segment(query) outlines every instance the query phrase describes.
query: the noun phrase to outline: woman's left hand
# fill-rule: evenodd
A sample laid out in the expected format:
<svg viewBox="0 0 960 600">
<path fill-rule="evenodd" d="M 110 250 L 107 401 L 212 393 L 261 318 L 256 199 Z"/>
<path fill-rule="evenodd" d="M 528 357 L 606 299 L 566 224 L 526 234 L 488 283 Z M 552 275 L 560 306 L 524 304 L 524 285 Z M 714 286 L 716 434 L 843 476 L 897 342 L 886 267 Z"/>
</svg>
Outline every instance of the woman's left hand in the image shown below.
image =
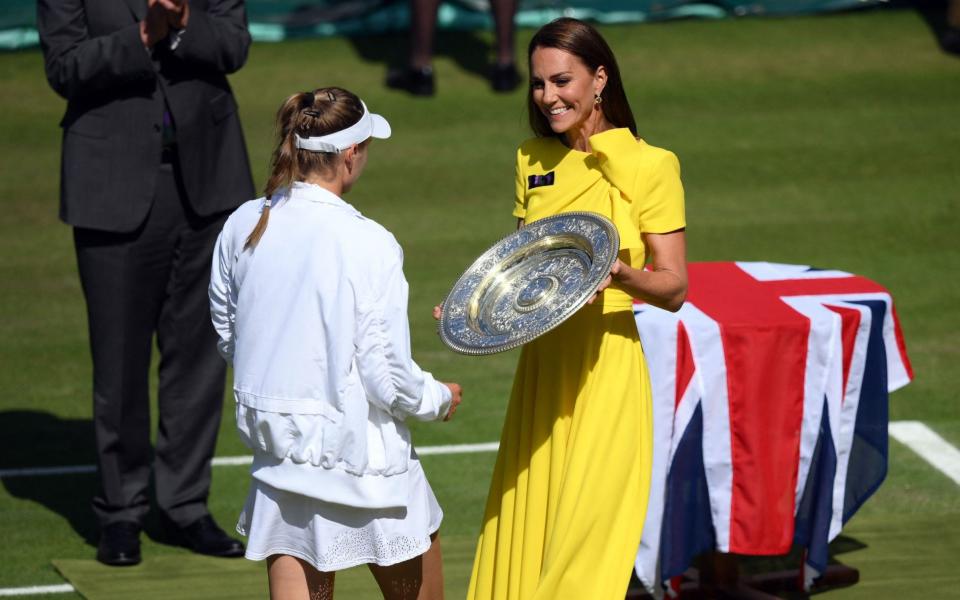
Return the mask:
<svg viewBox="0 0 960 600">
<path fill-rule="evenodd" d="M 617 258 L 611 267 L 610 272 L 599 285 L 594 293 L 587 302 L 587 304 L 592 304 L 599 296 L 617 277 L 621 271 L 625 266 L 619 258 Z"/>
</svg>

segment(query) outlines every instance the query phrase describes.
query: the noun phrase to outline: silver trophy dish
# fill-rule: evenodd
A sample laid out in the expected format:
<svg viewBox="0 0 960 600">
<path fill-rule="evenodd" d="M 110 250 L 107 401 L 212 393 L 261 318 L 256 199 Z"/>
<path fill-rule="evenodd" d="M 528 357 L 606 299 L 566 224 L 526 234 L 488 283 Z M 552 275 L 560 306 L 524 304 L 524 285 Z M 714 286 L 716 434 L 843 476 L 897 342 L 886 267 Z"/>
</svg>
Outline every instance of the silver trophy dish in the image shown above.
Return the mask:
<svg viewBox="0 0 960 600">
<path fill-rule="evenodd" d="M 506 236 L 486 251 L 461 275 L 444 301 L 439 326 L 439 334 L 444 343 L 454 351 L 470 355 L 484 355 L 509 350 L 529 342 L 559 325 L 584 305 L 609 273 L 619 250 L 619 236 L 615 227 L 607 218 L 593 212 L 567 212 L 535 221 Z"/>
</svg>

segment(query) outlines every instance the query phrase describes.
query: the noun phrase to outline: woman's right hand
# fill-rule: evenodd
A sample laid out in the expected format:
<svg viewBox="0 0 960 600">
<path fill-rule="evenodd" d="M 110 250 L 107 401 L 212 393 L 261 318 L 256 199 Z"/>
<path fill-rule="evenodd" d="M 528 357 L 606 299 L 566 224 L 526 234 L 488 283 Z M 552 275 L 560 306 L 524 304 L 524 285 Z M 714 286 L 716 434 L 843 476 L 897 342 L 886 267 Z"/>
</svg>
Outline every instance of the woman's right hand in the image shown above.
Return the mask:
<svg viewBox="0 0 960 600">
<path fill-rule="evenodd" d="M 442 303 L 441 305 L 437 305 L 433 307 L 432 315 L 435 320 L 440 320 L 440 319 L 442 315 Z"/>
<path fill-rule="evenodd" d="M 452 419 L 457 408 L 462 401 L 462 388 L 459 384 L 443 382 L 444 385 L 451 391 L 452 395 L 450 406 L 446 415 L 443 420 L 448 421 Z"/>
</svg>

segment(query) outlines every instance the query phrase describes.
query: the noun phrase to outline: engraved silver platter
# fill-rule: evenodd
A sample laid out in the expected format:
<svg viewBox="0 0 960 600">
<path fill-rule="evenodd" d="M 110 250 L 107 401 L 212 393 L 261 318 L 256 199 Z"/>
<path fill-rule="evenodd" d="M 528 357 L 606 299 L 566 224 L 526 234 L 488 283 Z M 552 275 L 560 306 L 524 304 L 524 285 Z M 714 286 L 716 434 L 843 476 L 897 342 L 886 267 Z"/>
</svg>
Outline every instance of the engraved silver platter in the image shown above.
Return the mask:
<svg viewBox="0 0 960 600">
<path fill-rule="evenodd" d="M 559 325 L 585 304 L 608 274 L 619 250 L 619 236 L 613 223 L 599 214 L 588 212 L 568 212 L 538 220 L 503 238 L 480 256 L 460 277 L 444 301 L 439 327 L 439 334 L 444 343 L 456 352 L 472 355 L 486 355 L 508 350 L 527 343 Z"/>
</svg>

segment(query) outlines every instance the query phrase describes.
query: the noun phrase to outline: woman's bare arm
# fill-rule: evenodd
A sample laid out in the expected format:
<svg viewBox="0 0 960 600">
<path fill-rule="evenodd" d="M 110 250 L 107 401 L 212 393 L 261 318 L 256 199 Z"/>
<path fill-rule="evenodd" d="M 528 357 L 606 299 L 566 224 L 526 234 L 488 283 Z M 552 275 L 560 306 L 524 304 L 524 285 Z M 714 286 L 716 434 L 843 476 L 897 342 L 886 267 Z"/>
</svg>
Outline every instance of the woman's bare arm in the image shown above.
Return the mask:
<svg viewBox="0 0 960 600">
<path fill-rule="evenodd" d="M 598 291 L 602 291 L 614 280 L 631 295 L 657 307 L 674 312 L 680 309 L 685 299 L 688 285 L 686 263 L 685 233 L 683 229 L 663 234 L 643 234 L 644 241 L 652 256 L 651 271 L 633 268 L 618 259 L 611 269 L 611 276 L 602 283 Z"/>
</svg>

